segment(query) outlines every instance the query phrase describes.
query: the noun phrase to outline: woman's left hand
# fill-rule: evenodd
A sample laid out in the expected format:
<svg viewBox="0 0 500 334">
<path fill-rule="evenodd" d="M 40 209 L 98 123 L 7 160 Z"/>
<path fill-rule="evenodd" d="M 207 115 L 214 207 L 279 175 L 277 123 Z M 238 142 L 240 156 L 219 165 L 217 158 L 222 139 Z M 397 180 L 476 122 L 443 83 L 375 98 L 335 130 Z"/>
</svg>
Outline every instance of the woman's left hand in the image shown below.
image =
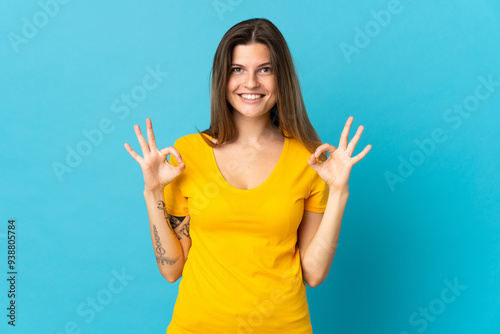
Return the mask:
<svg viewBox="0 0 500 334">
<path fill-rule="evenodd" d="M 309 165 L 313 168 L 331 189 L 336 189 L 342 191 L 348 191 L 348 183 L 351 170 L 353 165 L 363 159 L 370 150 L 372 146 L 368 144 L 363 150 L 363 151 L 354 157 L 351 157 L 352 154 L 364 128 L 363 126 L 358 127 L 356 134 L 348 144 L 349 131 L 354 117 L 350 116 L 348 119 L 342 132 L 338 148 L 335 147 L 327 143 L 320 145 L 312 155 L 308 161 Z M 327 160 L 321 163 L 315 159 L 325 151 L 329 151 L 330 155 Z"/>
</svg>

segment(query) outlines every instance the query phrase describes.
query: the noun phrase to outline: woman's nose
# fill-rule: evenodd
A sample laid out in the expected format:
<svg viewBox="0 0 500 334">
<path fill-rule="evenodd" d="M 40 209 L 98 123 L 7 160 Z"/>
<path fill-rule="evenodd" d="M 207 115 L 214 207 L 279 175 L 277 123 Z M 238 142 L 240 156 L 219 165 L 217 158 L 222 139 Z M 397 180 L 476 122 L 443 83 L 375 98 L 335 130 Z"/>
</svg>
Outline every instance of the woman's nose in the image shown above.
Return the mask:
<svg viewBox="0 0 500 334">
<path fill-rule="evenodd" d="M 257 79 L 255 74 L 253 73 L 249 73 L 246 78 L 245 82 L 245 86 L 249 88 L 253 88 L 258 86 L 259 84 L 258 79 Z"/>
</svg>

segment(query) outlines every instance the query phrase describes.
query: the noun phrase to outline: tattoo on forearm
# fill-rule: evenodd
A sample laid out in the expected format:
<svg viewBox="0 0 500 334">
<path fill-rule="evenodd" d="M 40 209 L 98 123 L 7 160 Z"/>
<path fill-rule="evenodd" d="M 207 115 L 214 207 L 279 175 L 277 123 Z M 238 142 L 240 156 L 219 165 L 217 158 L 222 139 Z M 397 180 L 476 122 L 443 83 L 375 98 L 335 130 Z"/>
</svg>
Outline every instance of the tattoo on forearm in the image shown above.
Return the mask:
<svg viewBox="0 0 500 334">
<path fill-rule="evenodd" d="M 188 221 L 186 225 L 185 223 L 184 227 L 183 225 L 179 232 L 188 237 L 189 238 L 190 238 L 189 229 L 190 225 L 190 221 Z"/>
<path fill-rule="evenodd" d="M 160 201 L 157 202 L 157 208 L 163 211 L 166 222 L 167 220 L 167 224 L 169 228 L 169 229 L 173 231 L 173 230 L 172 226 L 168 223 L 169 219 L 168 218 L 169 215 L 167 214 L 166 207 L 164 202 L 160 200 Z"/>
<path fill-rule="evenodd" d="M 155 240 L 155 246 L 156 258 L 158 263 L 161 263 L 161 265 L 166 265 L 164 264 L 172 265 L 176 263 L 180 257 L 180 255 L 179 255 L 175 258 L 171 258 L 164 256 L 165 252 L 165 251 L 161 244 L 157 229 L 155 225 L 153 225 L 153 228 Z"/>
<path fill-rule="evenodd" d="M 157 208 L 161 210 L 163 210 L 166 222 L 171 231 L 172 231 L 180 241 L 182 237 L 181 234 L 189 238 L 190 238 L 189 230 L 190 224 L 189 226 L 189 221 L 183 226 L 179 229 L 179 233 L 174 230 L 175 229 L 180 226 L 185 219 L 187 217 L 183 216 L 174 216 L 167 213 L 165 203 L 161 200 L 157 202 Z"/>
<path fill-rule="evenodd" d="M 169 221 L 171 226 L 175 229 L 176 228 L 180 225 L 181 225 L 185 217 L 179 216 L 173 216 L 169 214 L 167 214 L 168 216 L 168 221 Z"/>
<path fill-rule="evenodd" d="M 182 237 L 174 230 L 173 232 L 179 241 L 180 240 L 181 240 Z"/>
</svg>

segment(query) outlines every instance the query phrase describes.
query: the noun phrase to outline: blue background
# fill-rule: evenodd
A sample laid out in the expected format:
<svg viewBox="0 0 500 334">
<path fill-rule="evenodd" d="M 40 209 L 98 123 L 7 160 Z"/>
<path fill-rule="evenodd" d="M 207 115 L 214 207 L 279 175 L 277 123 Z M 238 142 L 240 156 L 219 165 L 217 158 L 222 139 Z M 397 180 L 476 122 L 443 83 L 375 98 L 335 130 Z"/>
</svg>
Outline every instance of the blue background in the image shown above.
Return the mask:
<svg viewBox="0 0 500 334">
<path fill-rule="evenodd" d="M 152 249 L 140 167 L 122 146 L 126 141 L 140 152 L 132 126 L 138 123 L 144 131 L 146 117 L 152 118 L 158 146 L 169 147 L 179 137 L 209 127 L 209 74 L 215 51 L 224 33 L 236 23 L 255 16 L 270 19 L 285 36 L 295 61 L 309 117 L 323 140 L 336 146 L 347 117 L 354 116 L 352 136 L 359 125 L 366 127 L 354 154 L 369 144 L 374 146 L 365 158 L 352 169 L 349 195 L 338 247 L 328 279 L 317 288 L 307 288 L 314 333 L 500 333 L 500 269 L 499 176 L 496 168 L 499 164 L 500 86 L 481 86 L 480 77 L 500 83 L 500 2 L 492 0 L 460 1 L 401 0 L 397 7 L 393 1 L 288 1 L 221 0 L 226 10 L 216 8 L 213 1 L 70 1 L 55 8 L 53 0 L 25 1 L 4 0 L 0 6 L 1 209 L 0 250 L 1 333 L 62 333 L 73 325 L 83 333 L 164 333 L 171 317 L 179 282 L 169 284 L 159 273 Z M 17 327 L 7 326 L 7 219 L 17 219 Z M 138 93 L 149 68 L 169 73 L 132 108 L 120 101 L 122 94 Z M 73 162 L 72 169 L 58 176 L 53 167 L 55 163 L 66 164 L 68 151 L 79 147 L 88 154 Z M 89 148 L 83 131 L 96 129 L 106 121 L 108 131 Z M 450 107 L 480 101 L 468 117 L 449 114 Z M 124 272 L 128 278 L 119 293 L 108 292 L 115 274 Z M 104 306 L 91 317 L 88 299 L 107 298 Z M 462 289 L 454 295 L 445 285 L 456 281 Z M 475 101 L 476 87 L 486 98 Z M 390 18 L 382 16 L 389 6 L 393 11 Z M 443 303 L 442 292 L 454 302 Z M 427 143 L 427 149 L 419 148 L 418 141 Z M 427 318 L 418 312 L 430 308 Z"/>
</svg>

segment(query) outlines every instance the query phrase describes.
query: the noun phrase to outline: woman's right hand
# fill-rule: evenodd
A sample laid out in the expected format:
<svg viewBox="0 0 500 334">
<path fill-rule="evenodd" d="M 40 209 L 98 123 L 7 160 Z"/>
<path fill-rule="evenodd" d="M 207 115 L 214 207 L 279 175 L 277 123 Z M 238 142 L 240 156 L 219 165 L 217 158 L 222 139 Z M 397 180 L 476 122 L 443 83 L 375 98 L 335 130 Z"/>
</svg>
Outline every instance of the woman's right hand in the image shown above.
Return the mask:
<svg viewBox="0 0 500 334">
<path fill-rule="evenodd" d="M 130 154 L 140 165 L 142 169 L 145 185 L 145 189 L 150 191 L 161 190 L 185 170 L 185 166 L 179 153 L 176 148 L 172 146 L 159 150 L 157 148 L 152 127 L 152 123 L 150 118 L 146 118 L 148 143 L 145 139 L 142 134 L 138 125 L 133 125 L 142 150 L 144 157 L 139 156 L 130 146 L 127 142 L 123 145 Z M 173 154 L 179 163 L 179 166 L 173 166 L 168 162 L 167 157 L 169 154 Z"/>
</svg>

